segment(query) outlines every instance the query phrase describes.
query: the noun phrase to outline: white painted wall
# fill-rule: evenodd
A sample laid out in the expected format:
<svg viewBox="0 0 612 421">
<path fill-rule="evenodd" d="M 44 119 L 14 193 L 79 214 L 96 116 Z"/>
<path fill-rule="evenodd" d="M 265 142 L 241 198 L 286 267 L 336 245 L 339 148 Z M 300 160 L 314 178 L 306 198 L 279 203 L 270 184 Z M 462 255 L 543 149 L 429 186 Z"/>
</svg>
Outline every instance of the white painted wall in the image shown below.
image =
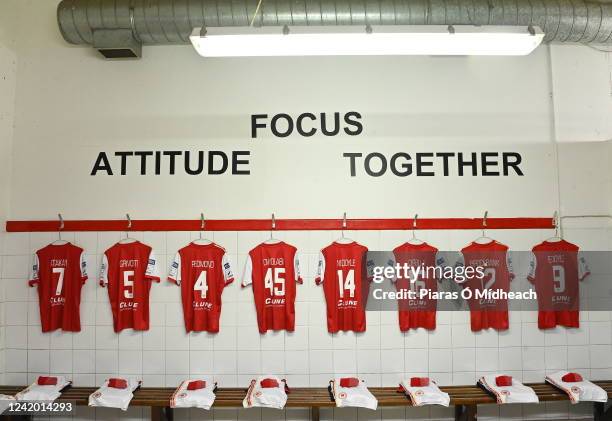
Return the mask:
<svg viewBox="0 0 612 421">
<path fill-rule="evenodd" d="M 347 210 L 349 217 L 408 217 L 417 212 L 424 217 L 479 216 L 487 208 L 492 216 L 552 216 L 560 197 L 562 214 L 611 213 L 611 149 L 611 137 L 609 62 L 607 55 L 584 47 L 543 47 L 526 58 L 354 58 L 201 60 L 190 47 L 150 47 L 141 61 L 104 62 L 91 49 L 66 46 L 59 36 L 55 20 L 56 0 L 21 0 L 10 3 L 19 62 L 13 143 L 9 209 L 11 219 L 50 219 L 60 212 L 67 218 L 122 218 L 127 211 L 135 218 L 196 218 L 203 210 L 209 218 L 261 218 L 275 211 L 278 217 L 337 217 Z M 214 374 L 224 387 L 243 385 L 254 375 L 266 370 L 285 374 L 292 385 L 323 385 L 335 373 L 357 373 L 371 384 L 394 386 L 402 376 L 426 372 L 443 384 L 471 384 L 484 371 L 504 370 L 526 381 L 540 381 L 545 372 L 565 368 L 577 369 L 591 377 L 612 378 L 612 321 L 609 313 L 584 313 L 581 329 L 539 332 L 532 313 L 512 313 L 510 332 L 471 334 L 466 314 L 441 314 L 437 331 L 399 334 L 394 313 L 368 315 L 368 331 L 362 335 L 327 335 L 322 295 L 312 282 L 317 251 L 339 235 L 335 232 L 278 233 L 301 250 L 307 282 L 298 293 L 296 334 L 257 335 L 251 293 L 234 285 L 225 292 L 221 331 L 216 337 L 183 334 L 178 291 L 165 283 L 153 288 L 150 332 L 113 334 L 106 291 L 89 282 L 83 293 L 82 333 L 41 335 L 35 291 L 24 287 L 31 253 L 56 238 L 54 234 L 12 234 L 7 237 L 2 275 L 7 321 L 7 383 L 27 383 L 43 372 L 69 374 L 77 384 L 96 384 L 112 374 L 140 375 L 147 385 L 174 386 L 187 375 Z M 524 154 L 525 177 L 349 178 L 343 151 L 427 151 L 516 150 Z M 88 176 L 98 151 L 153 149 L 214 150 L 251 149 L 253 175 L 246 177 Z M 354 109 L 364 114 L 365 134 L 358 137 L 250 140 L 249 115 L 255 113 L 345 112 Z M 481 407 L 482 418 L 580 417 L 589 411 L 588 406 L 571 407 L 562 403 L 538 407 Z M 565 236 L 588 249 L 610 249 L 610 229 L 606 220 L 568 221 Z M 268 234 L 247 232 L 209 234 L 231 253 L 239 274 L 247 252 Z M 102 251 L 120 238 L 120 233 L 79 233 L 67 236 L 87 250 L 92 275 L 96 273 Z M 165 262 L 196 233 L 132 233 L 154 247 Z M 445 418 L 453 413 L 449 411 L 394 408 L 373 413 L 358 412 L 361 419 Z M 538 230 L 489 233 L 515 250 L 525 250 L 552 234 Z M 349 235 L 373 249 L 389 249 L 407 238 L 403 232 L 356 232 Z M 458 249 L 476 236 L 475 232 L 425 232 L 420 236 L 443 249 Z M 213 411 L 215 419 L 279 417 L 277 413 L 229 409 Z M 325 411 L 324 418 L 353 419 L 354 411 Z M 305 411 L 291 410 L 280 414 L 287 419 L 304 419 Z M 116 418 L 116 412 L 98 411 L 98 418 Z M 94 418 L 95 412 L 83 408 L 80 418 Z M 147 413 L 130 409 L 127 417 L 139 418 Z M 558 167 L 554 140 L 560 140 Z"/>
<path fill-rule="evenodd" d="M 11 166 L 13 125 L 15 100 L 17 59 L 14 49 L 14 36 L 11 32 L 14 26 L 11 19 L 15 17 L 8 13 L 1 13 L 0 18 L 0 224 L 4 224 L 8 215 Z M 4 289 L 3 286 L 0 290 L 0 379 L 4 379 L 5 366 L 4 361 L 4 350 L 6 342 L 5 334 L 4 305 Z M 3 262 L 5 235 L 2 229 L 0 233 L 0 275 L 3 271 Z"/>
</svg>

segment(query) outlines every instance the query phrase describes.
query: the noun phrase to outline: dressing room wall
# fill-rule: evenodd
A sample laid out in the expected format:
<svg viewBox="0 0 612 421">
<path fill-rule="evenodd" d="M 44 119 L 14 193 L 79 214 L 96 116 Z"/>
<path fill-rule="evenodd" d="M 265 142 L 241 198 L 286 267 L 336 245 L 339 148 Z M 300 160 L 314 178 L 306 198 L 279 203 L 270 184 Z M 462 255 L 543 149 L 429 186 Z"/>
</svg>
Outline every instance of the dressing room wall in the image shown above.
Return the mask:
<svg viewBox="0 0 612 421">
<path fill-rule="evenodd" d="M 349 218 L 413 217 L 480 217 L 486 209 L 492 217 L 551 216 L 559 208 L 564 215 L 610 213 L 612 206 L 611 156 L 612 110 L 609 55 L 581 46 L 543 46 L 526 58 L 321 58 L 202 60 L 190 46 L 146 47 L 142 61 L 104 62 L 92 49 L 67 46 L 59 35 L 55 18 L 56 0 L 10 0 L 15 42 L 13 48 L 0 47 L 0 68 L 9 78 L 0 80 L 0 219 L 54 219 L 59 211 L 68 219 L 121 219 L 127 212 L 135 219 L 197 219 L 202 211 L 211 219 L 268 218 L 273 211 L 280 218 L 336 218 L 347 212 Z M 2 291 L 6 384 L 26 384 L 42 373 L 67 374 L 76 384 L 95 385 L 112 375 L 137 376 L 148 386 L 175 386 L 188 376 L 213 375 L 222 386 L 242 386 L 259 373 L 270 372 L 285 376 L 291 386 L 322 386 L 336 374 L 357 374 L 371 385 L 395 386 L 405 375 L 428 374 L 442 384 L 471 384 L 485 372 L 504 371 L 525 381 L 541 381 L 547 372 L 572 368 L 594 378 L 612 378 L 612 320 L 609 312 L 582 312 L 580 329 L 539 331 L 534 313 L 512 313 L 510 331 L 470 333 L 468 313 L 440 313 L 437 330 L 400 333 L 394 312 L 369 313 L 366 333 L 329 335 L 326 331 L 324 297 L 313 281 L 318 250 L 340 236 L 340 232 L 279 232 L 275 235 L 299 248 L 306 280 L 297 293 L 295 333 L 257 334 L 252 291 L 233 284 L 224 292 L 221 331 L 216 335 L 185 335 L 179 291 L 166 281 L 152 287 L 150 331 L 114 333 L 107 293 L 95 283 L 102 253 L 124 233 L 64 233 L 64 237 L 86 249 L 90 280 L 83 289 L 82 332 L 41 334 L 36 293 L 26 285 L 32 252 L 57 238 L 56 233 L 3 234 Z M 344 153 L 441 152 L 519 152 L 523 176 L 442 175 L 438 162 L 435 176 L 368 176 L 358 162 L 354 178 Z M 122 176 L 116 151 L 250 151 L 249 175 L 188 175 L 183 171 L 142 174 L 131 160 Z M 360 112 L 363 131 L 358 137 L 349 135 L 278 138 L 267 128 L 252 137 L 251 114 L 349 113 Z M 484 407 L 478 412 L 481 419 L 524 419 L 589 415 L 590 407 L 555 403 L 540 406 Z M 378 411 L 322 410 L 324 419 L 452 419 L 452 410 L 387 408 Z M 565 238 L 589 250 L 611 250 L 609 221 L 596 219 L 567 220 Z M 270 235 L 266 232 L 212 232 L 205 235 L 227 249 L 240 278 L 248 251 Z M 308 419 L 307 410 L 274 411 L 215 409 L 209 413 L 178 411 L 178 419 Z M 190 232 L 133 232 L 129 234 L 153 246 L 162 264 L 162 278 L 174 253 L 199 234 Z M 488 231 L 489 235 L 517 250 L 526 250 L 553 234 L 550 230 Z M 443 250 L 457 250 L 480 234 L 475 231 L 424 231 L 418 235 Z M 373 250 L 386 250 L 406 240 L 407 232 L 365 231 L 346 234 Z M 101 151 L 107 153 L 114 173 L 90 174 Z M 119 417 L 118 412 L 79 408 L 79 419 Z M 149 414 L 135 407 L 120 417 L 139 419 Z M 518 282 L 525 282 L 526 266 L 517 265 Z"/>
</svg>

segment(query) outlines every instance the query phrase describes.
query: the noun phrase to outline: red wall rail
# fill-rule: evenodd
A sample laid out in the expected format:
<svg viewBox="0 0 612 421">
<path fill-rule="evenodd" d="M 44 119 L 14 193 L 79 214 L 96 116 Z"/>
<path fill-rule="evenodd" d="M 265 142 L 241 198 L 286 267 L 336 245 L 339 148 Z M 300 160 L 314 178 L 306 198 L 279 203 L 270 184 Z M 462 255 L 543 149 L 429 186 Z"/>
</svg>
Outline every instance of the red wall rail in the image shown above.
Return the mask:
<svg viewBox="0 0 612 421">
<path fill-rule="evenodd" d="M 201 227 L 201 220 L 132 220 L 130 231 L 199 231 Z M 417 220 L 417 229 L 432 230 L 462 230 L 481 229 L 483 225 L 483 218 L 424 218 Z M 205 220 L 205 231 L 267 231 L 271 229 L 272 223 L 270 219 L 238 219 L 234 220 Z M 554 229 L 554 220 L 550 217 L 542 218 L 486 218 L 486 229 Z M 342 230 L 343 219 L 276 219 L 276 231 L 293 230 Z M 405 219 L 346 219 L 346 230 L 410 230 L 413 226 L 413 221 L 410 217 Z M 128 220 L 65 220 L 63 231 L 128 231 Z M 6 221 L 6 232 L 51 232 L 58 231 L 60 223 L 57 219 L 48 221 Z"/>
</svg>

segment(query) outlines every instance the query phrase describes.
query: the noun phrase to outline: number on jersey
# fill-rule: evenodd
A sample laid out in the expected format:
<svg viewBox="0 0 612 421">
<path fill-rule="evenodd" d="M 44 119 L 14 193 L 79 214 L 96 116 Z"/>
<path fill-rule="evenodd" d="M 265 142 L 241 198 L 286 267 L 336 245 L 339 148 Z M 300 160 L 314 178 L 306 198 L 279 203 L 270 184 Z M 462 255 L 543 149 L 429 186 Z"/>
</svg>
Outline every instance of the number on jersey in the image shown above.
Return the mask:
<svg viewBox="0 0 612 421">
<path fill-rule="evenodd" d="M 340 298 L 344 298 L 345 289 L 349 291 L 349 297 L 354 299 L 355 293 L 354 269 L 350 269 L 347 273 L 345 278 L 343 272 L 340 268 L 337 272 L 338 276 L 339 290 L 339 294 Z"/>
<path fill-rule="evenodd" d="M 207 279 L 207 272 L 203 270 L 198 277 L 194 285 L 194 291 L 199 291 L 201 299 L 206 299 L 207 297 L 208 286 Z"/>
<path fill-rule="evenodd" d="M 564 266 L 560 265 L 552 265 L 553 277 L 553 287 L 555 293 L 563 293 L 566 287 L 565 276 L 565 271 Z"/>
<path fill-rule="evenodd" d="M 124 271 L 123 274 L 124 297 L 124 298 L 129 299 L 133 299 L 134 295 L 134 291 L 133 289 L 134 285 L 134 281 L 133 279 L 135 271 Z"/>
<path fill-rule="evenodd" d="M 281 267 L 275 268 L 268 268 L 266 272 L 264 280 L 264 287 L 270 290 L 270 295 L 275 296 L 285 296 L 285 268 Z"/>
<path fill-rule="evenodd" d="M 61 267 L 57 267 L 59 268 L 53 268 L 52 271 L 54 274 L 58 274 L 58 280 L 56 286 L 56 290 L 55 294 L 56 296 L 60 296 L 62 294 L 64 278 L 65 270 L 65 268 Z"/>
</svg>

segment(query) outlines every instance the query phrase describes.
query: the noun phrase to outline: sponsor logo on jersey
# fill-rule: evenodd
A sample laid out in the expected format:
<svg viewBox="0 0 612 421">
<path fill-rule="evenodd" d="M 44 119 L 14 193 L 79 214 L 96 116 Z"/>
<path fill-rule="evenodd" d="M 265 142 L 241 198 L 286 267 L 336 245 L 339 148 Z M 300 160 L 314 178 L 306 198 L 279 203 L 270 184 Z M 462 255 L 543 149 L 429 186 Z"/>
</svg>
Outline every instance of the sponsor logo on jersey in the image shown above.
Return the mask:
<svg viewBox="0 0 612 421">
<path fill-rule="evenodd" d="M 270 306 L 279 305 L 284 305 L 285 303 L 285 298 L 266 298 L 265 301 L 265 305 L 272 305 Z"/>
<path fill-rule="evenodd" d="M 200 310 L 198 309 L 205 310 L 210 310 L 213 308 L 213 304 L 209 302 L 199 302 L 195 301 L 191 303 L 194 310 Z"/>
<path fill-rule="evenodd" d="M 120 310 L 134 310 L 138 308 L 138 303 L 136 302 L 129 301 L 127 302 L 120 302 L 119 307 Z"/>
<path fill-rule="evenodd" d="M 358 300 L 349 300 L 339 299 L 337 305 L 338 308 L 344 307 L 342 308 L 353 307 L 357 307 L 358 303 L 359 303 Z"/>
<path fill-rule="evenodd" d="M 50 302 L 51 306 L 53 306 L 64 305 L 66 300 L 65 299 L 64 297 L 60 296 L 50 297 Z"/>
<path fill-rule="evenodd" d="M 176 261 L 172 263 L 172 267 L 175 269 L 178 269 L 179 266 L 178 261 L 177 263 Z"/>
</svg>

